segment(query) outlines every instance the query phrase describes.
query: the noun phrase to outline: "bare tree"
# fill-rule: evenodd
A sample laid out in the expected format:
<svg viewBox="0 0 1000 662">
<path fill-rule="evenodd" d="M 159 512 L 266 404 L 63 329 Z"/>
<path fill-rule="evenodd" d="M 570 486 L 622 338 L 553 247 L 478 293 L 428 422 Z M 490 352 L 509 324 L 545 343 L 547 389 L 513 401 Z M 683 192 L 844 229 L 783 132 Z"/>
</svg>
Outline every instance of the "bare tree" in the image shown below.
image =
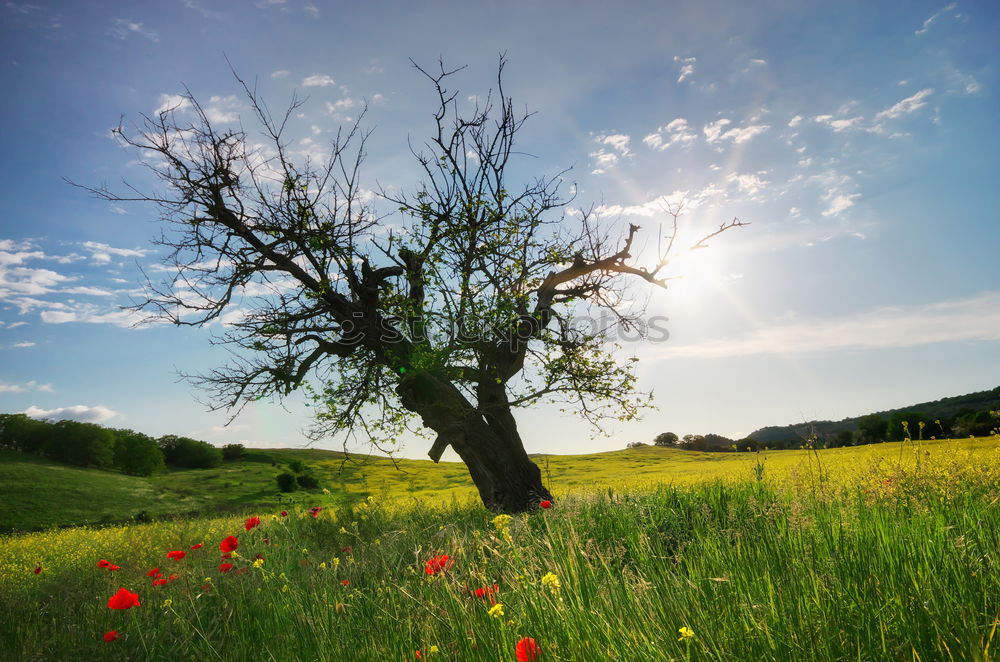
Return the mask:
<svg viewBox="0 0 1000 662">
<path fill-rule="evenodd" d="M 154 242 L 171 250 L 165 260 L 176 276 L 159 284 L 148 282 L 147 298 L 132 308 L 173 324 L 202 326 L 251 299 L 219 341 L 234 350 L 231 363 L 191 379 L 210 393 L 212 409 L 226 409 L 234 418 L 249 400 L 306 390 L 316 405 L 311 438 L 360 433 L 379 447 L 397 438 L 416 419 L 436 436 L 428 455 L 437 462 L 449 444 L 464 461 L 487 509 L 523 512 L 551 495 L 524 449 L 512 410 L 554 400 L 568 403 L 598 429 L 606 419 L 631 420 L 650 399 L 635 390 L 634 363 L 616 361 L 606 346 L 606 330 L 573 328 L 573 307 L 605 311 L 613 327 L 634 328 L 642 311 L 622 311 L 625 279 L 632 278 L 666 288 L 665 270 L 677 236 L 678 210 L 666 210 L 669 231 L 660 238 L 658 260 L 648 268 L 632 265 L 638 224 L 616 239 L 590 211 L 567 218 L 562 173 L 514 187 L 507 177 L 518 133 L 531 114 L 517 112 L 504 91 L 502 58 L 495 89 L 469 113 L 460 112 L 457 92 L 446 87 L 456 70 L 415 68 L 432 84 L 438 100 L 431 137 L 421 148 L 410 148 L 424 174 L 414 190 L 401 194 L 379 189 L 375 200 L 391 203 L 404 229 L 388 229 L 359 182 L 367 135 L 357 123 L 338 134 L 325 163 L 294 165 L 285 135 L 288 121 L 302 103 L 294 98 L 286 113 L 275 118 L 255 91 L 237 76 L 269 144 L 255 148 L 244 130 L 217 130 L 190 91 L 184 96 L 186 108 L 161 112 L 130 132 L 121 124 L 116 132 L 123 143 L 144 153 L 145 163 L 166 186 L 163 194 L 116 193 L 105 187 L 88 189 L 107 200 L 156 202 L 174 231 Z M 691 248 L 742 222 L 734 220 L 695 243 Z"/>
</svg>

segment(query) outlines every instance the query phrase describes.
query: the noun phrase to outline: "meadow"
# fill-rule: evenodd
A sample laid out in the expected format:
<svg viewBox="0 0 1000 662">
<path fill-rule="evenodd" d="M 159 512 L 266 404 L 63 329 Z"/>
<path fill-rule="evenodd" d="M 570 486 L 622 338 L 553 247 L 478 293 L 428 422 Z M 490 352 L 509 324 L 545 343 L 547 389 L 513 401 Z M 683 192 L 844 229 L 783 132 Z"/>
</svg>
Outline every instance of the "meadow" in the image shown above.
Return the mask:
<svg viewBox="0 0 1000 662">
<path fill-rule="evenodd" d="M 465 478 L 453 467 L 393 481 L 363 464 L 324 493 L 302 494 L 273 508 L 236 502 L 237 513 L 98 527 L 85 526 L 0 536 L 0 655 L 9 660 L 133 659 L 160 660 L 589 660 L 993 660 L 1000 637 L 1000 438 L 920 442 L 815 451 L 786 451 L 757 454 L 706 454 L 646 447 L 591 456 L 538 458 L 556 497 L 550 507 L 512 517 L 491 514 L 461 492 Z M 204 491 L 220 492 L 220 481 L 254 483 L 222 475 L 201 480 Z M 253 499 L 256 485 L 235 485 L 229 497 Z"/>
</svg>

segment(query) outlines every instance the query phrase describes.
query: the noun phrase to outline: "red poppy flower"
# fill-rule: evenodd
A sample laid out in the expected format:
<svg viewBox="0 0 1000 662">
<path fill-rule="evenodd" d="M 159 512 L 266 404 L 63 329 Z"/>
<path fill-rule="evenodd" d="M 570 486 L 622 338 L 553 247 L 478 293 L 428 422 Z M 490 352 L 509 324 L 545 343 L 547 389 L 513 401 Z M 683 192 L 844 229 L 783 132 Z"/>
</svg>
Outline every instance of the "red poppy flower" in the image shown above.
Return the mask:
<svg viewBox="0 0 1000 662">
<path fill-rule="evenodd" d="M 430 558 L 425 565 L 425 573 L 429 575 L 434 575 L 446 571 L 452 566 L 454 562 L 449 555 L 441 555 Z"/>
<path fill-rule="evenodd" d="M 179 576 L 176 574 L 170 574 L 168 578 L 169 581 L 173 581 L 177 579 L 178 579 Z"/>
<path fill-rule="evenodd" d="M 107 606 L 111 609 L 120 610 L 128 609 L 134 606 L 140 606 L 139 597 L 136 593 L 133 593 L 124 588 L 120 588 L 118 592 L 108 600 Z"/>
<path fill-rule="evenodd" d="M 498 590 L 498 585 L 494 584 L 492 588 L 488 587 L 477 588 L 473 592 L 476 597 L 482 599 L 489 598 L 491 602 L 495 602 L 493 596 Z"/>
<path fill-rule="evenodd" d="M 287 517 L 288 515 L 288 511 L 286 510 L 284 510 L 280 513 L 282 517 Z"/>
<path fill-rule="evenodd" d="M 228 553 L 228 552 L 222 555 L 221 554 L 221 558 L 226 559 L 231 559 L 232 557 L 232 553 Z"/>
<path fill-rule="evenodd" d="M 541 652 L 534 639 L 526 637 L 517 642 L 515 649 L 516 660 L 519 662 L 532 662 L 537 659 Z"/>
<path fill-rule="evenodd" d="M 153 568 L 153 569 L 146 573 L 147 577 L 156 577 L 160 576 L 160 569 L 158 566 L 157 568 Z"/>
<path fill-rule="evenodd" d="M 415 659 L 419 659 L 418 660 L 422 658 L 422 655 L 420 650 L 416 650 L 415 653 Z"/>
<path fill-rule="evenodd" d="M 155 579 L 152 583 L 153 586 L 159 586 L 164 585 L 167 583 L 167 579 L 163 578 L 158 578 L 160 579 Z"/>
<path fill-rule="evenodd" d="M 121 569 L 120 566 L 113 564 L 108 567 L 109 572 L 110 571 L 116 571 Z"/>
<path fill-rule="evenodd" d="M 171 551 L 167 553 L 167 557 L 176 561 L 183 559 L 186 555 L 185 551 L 178 550 L 176 551 Z"/>
<path fill-rule="evenodd" d="M 111 566 L 112 565 L 109 561 L 102 559 L 97 562 L 97 567 L 103 568 L 107 568 Z"/>
<path fill-rule="evenodd" d="M 200 549 L 202 546 L 203 548 L 203 543 L 199 543 L 194 545 L 189 549 L 193 550 Z"/>
<path fill-rule="evenodd" d="M 348 579 L 345 579 L 341 581 L 341 584 L 346 587 L 346 585 L 347 587 L 350 583 Z"/>
<path fill-rule="evenodd" d="M 223 553 L 230 553 L 236 550 L 239 546 L 238 539 L 234 536 L 230 535 L 223 540 L 219 545 L 220 549 Z"/>
<path fill-rule="evenodd" d="M 544 500 L 539 503 L 540 507 L 544 509 L 548 509 L 552 507 L 552 502 L 549 500 Z"/>
<path fill-rule="evenodd" d="M 37 566 L 34 570 L 34 574 L 38 575 L 39 574 L 42 572 L 42 568 L 41 566 Z"/>
<path fill-rule="evenodd" d="M 320 507 L 313 507 L 309 509 L 309 513 L 310 513 L 312 517 L 316 518 L 321 511 L 323 509 Z"/>
<path fill-rule="evenodd" d="M 233 564 L 229 563 L 221 563 L 218 567 L 219 572 L 227 573 L 233 568 Z"/>
<path fill-rule="evenodd" d="M 259 553 L 258 552 L 255 556 L 255 560 L 256 559 L 264 560 L 265 558 L 263 554 Z"/>
<path fill-rule="evenodd" d="M 260 518 L 256 516 L 252 516 L 254 517 L 247 518 L 245 522 L 245 530 L 249 531 L 254 528 L 260 524 Z"/>
<path fill-rule="evenodd" d="M 119 634 L 116 630 L 112 630 L 107 632 L 103 636 L 103 640 L 106 642 L 110 642 L 114 641 L 119 638 Z"/>
</svg>

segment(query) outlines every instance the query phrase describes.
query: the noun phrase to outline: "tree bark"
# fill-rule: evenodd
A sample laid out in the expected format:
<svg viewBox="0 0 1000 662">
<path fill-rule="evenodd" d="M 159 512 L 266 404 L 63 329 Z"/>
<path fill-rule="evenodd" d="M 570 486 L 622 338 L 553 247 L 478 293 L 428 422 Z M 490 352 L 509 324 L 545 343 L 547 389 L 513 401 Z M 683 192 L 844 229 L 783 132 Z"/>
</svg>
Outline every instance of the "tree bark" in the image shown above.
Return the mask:
<svg viewBox="0 0 1000 662">
<path fill-rule="evenodd" d="M 447 445 L 451 445 L 466 465 L 485 507 L 496 512 L 517 513 L 534 509 L 541 500 L 551 499 L 551 495 L 542 482 L 540 470 L 525 452 L 522 441 L 515 427 L 510 425 L 491 425 L 451 382 L 427 372 L 418 372 L 404 376 L 397 388 L 403 406 L 422 417 L 424 425 L 439 434 L 430 454 L 436 462 Z"/>
</svg>

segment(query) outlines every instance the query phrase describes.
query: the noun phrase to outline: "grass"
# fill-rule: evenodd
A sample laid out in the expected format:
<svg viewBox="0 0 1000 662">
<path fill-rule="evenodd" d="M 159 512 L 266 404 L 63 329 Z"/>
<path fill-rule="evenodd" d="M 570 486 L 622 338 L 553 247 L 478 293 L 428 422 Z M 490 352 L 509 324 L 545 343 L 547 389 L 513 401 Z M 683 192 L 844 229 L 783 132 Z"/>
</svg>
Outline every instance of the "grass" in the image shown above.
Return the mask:
<svg viewBox="0 0 1000 662">
<path fill-rule="evenodd" d="M 121 522 L 140 514 L 155 518 L 225 512 L 349 504 L 369 495 L 404 508 L 418 502 L 473 503 L 479 498 L 462 463 L 413 460 L 352 456 L 346 462 L 343 453 L 312 449 L 274 449 L 250 451 L 244 460 L 205 470 L 176 470 L 149 478 L 132 477 L 105 471 L 86 470 L 0 449 L 0 531 L 35 530 L 56 526 Z M 870 479 L 866 472 L 884 473 L 888 464 L 915 469 L 921 456 L 929 452 L 938 466 L 958 462 L 966 468 L 949 467 L 948 475 L 963 475 L 975 469 L 1000 464 L 1000 438 L 890 443 L 815 451 L 796 450 L 755 453 L 699 453 L 670 448 L 644 447 L 588 455 L 536 456 L 547 485 L 557 495 L 598 487 L 618 489 L 650 489 L 661 484 L 692 486 L 717 481 L 733 484 L 751 478 L 759 462 L 771 484 L 795 484 L 811 480 L 850 487 Z M 276 490 L 275 475 L 296 459 L 305 463 L 330 494 L 299 491 L 286 496 Z"/>
<path fill-rule="evenodd" d="M 331 505 L 313 517 L 299 505 L 286 518 L 273 511 L 247 510 L 262 517 L 262 525 L 246 532 L 242 516 L 183 518 L 140 525 L 73 528 L 0 537 L 0 648 L 10 660 L 127 659 L 365 660 L 436 660 L 489 661 L 514 660 L 517 641 L 532 637 L 543 651 L 538 660 L 819 660 L 995 660 L 1000 612 L 1000 474 L 996 439 L 898 446 L 886 456 L 867 448 L 800 454 L 709 458 L 650 449 L 607 454 L 618 471 L 624 463 L 637 472 L 652 461 L 690 464 L 691 475 L 725 469 L 708 483 L 663 485 L 647 489 L 557 490 L 556 506 L 502 522 L 473 503 L 436 499 L 411 501 L 403 508 L 388 498 L 330 495 Z M 241 540 L 232 571 L 220 573 L 218 542 L 231 533 Z M 122 586 L 139 594 L 142 605 L 125 611 L 109 610 L 105 602 Z M 503 616 L 490 615 L 491 599 L 474 597 L 471 590 L 495 585 Z M 444 553 L 455 562 L 445 573 L 425 574 L 426 560 Z M 557 486 L 577 479 L 553 458 L 548 464 Z M 178 578 L 155 588 L 145 573 L 155 566 Z M 100 558 L 122 566 L 116 573 L 95 567 Z M 164 557 L 169 550 L 187 550 L 187 557 L 175 562 Z M 117 630 L 122 638 L 106 644 L 100 635 Z M 693 638 L 681 639 L 682 626 L 695 632 Z M 622 474 L 604 475 L 604 482 L 618 482 Z M 550 572 L 560 586 L 541 582 Z"/>
</svg>

